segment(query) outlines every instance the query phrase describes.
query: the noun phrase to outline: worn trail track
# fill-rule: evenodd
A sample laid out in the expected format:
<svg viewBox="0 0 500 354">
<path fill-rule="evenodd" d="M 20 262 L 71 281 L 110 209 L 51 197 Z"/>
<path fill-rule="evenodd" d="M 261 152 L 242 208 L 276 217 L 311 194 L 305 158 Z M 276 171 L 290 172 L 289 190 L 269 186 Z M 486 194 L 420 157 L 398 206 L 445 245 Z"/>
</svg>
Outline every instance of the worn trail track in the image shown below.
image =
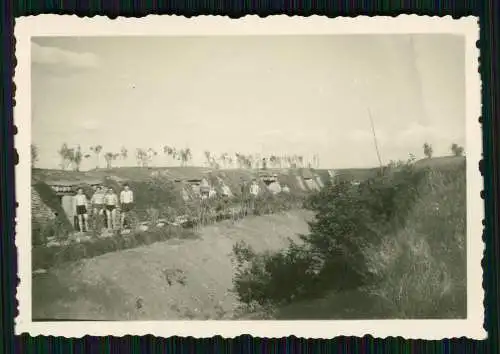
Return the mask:
<svg viewBox="0 0 500 354">
<path fill-rule="evenodd" d="M 51 269 L 47 273 L 33 275 L 33 305 L 32 314 L 34 320 L 60 319 L 89 320 L 168 320 L 191 319 L 231 319 L 238 304 L 235 294 L 231 292 L 234 267 L 231 260 L 232 246 L 239 241 L 245 241 L 257 251 L 276 250 L 286 247 L 288 238 L 298 239 L 297 235 L 308 231 L 307 220 L 312 218 L 312 214 L 303 209 L 279 214 L 248 218 L 233 224 L 230 220 L 200 229 L 200 239 L 190 240 L 170 240 L 132 249 L 107 254 L 97 257 L 59 266 Z"/>
</svg>

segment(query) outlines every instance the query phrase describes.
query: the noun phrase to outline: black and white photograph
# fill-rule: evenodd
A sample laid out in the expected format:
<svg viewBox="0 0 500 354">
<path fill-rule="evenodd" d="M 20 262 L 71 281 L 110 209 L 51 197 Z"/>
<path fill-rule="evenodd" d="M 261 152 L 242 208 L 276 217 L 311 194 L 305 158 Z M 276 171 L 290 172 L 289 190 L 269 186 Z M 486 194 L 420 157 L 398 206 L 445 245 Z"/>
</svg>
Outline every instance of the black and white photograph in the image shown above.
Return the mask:
<svg viewBox="0 0 500 354">
<path fill-rule="evenodd" d="M 18 37 L 17 108 L 15 120 L 21 134 L 15 145 L 24 157 L 16 170 L 19 208 L 17 231 L 21 280 L 17 295 L 21 306 L 18 326 L 49 334 L 71 329 L 80 335 L 106 332 L 107 323 L 130 335 L 146 321 L 149 327 L 169 322 L 171 334 L 190 333 L 190 323 L 212 334 L 223 333 L 223 325 L 235 334 L 251 333 L 253 323 L 264 334 L 267 322 L 271 329 L 305 327 L 304 323 L 331 323 L 317 333 L 362 334 L 411 335 L 435 334 L 484 336 L 481 258 L 482 180 L 477 166 L 481 152 L 479 84 L 475 43 L 478 29 L 473 20 L 414 18 L 407 23 L 420 24 L 420 30 L 405 30 L 404 19 L 364 19 L 365 31 L 353 21 L 336 31 L 324 31 L 333 20 L 308 19 L 305 26 L 293 19 L 280 19 L 292 31 L 271 31 L 273 20 L 252 19 L 263 24 L 254 34 L 248 21 L 213 19 L 197 22 L 183 17 L 187 30 L 168 33 L 170 25 L 157 32 L 137 20 L 98 20 L 73 18 L 74 28 L 58 24 L 37 27 L 35 17 L 28 21 L 31 34 Z M 220 22 L 220 29 L 206 32 L 203 27 Z M 120 34 L 127 22 L 136 26 Z M 314 27 L 314 21 L 324 21 L 324 27 Z"/>
</svg>

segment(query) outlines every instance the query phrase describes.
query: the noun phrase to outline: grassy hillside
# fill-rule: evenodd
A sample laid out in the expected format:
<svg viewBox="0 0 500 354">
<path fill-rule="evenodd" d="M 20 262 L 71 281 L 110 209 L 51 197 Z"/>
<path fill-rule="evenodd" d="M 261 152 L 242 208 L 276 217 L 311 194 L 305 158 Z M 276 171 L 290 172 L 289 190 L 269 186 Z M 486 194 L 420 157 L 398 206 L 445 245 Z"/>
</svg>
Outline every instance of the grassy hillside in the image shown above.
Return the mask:
<svg viewBox="0 0 500 354">
<path fill-rule="evenodd" d="M 245 246 L 234 249 L 239 264 L 234 280 L 239 299 L 246 305 L 253 317 L 255 312 L 276 318 L 463 318 L 466 314 L 466 204 L 465 159 L 444 159 L 433 162 L 428 161 L 387 170 L 384 175 L 366 180 L 358 188 L 343 183 L 328 187 L 313 197 L 310 204 L 315 213 L 309 232 L 302 237 L 304 244 L 291 246 L 276 253 L 271 252 L 259 253 Z"/>
<path fill-rule="evenodd" d="M 319 298 L 289 304 L 279 309 L 276 315 L 278 319 L 308 318 L 315 319 L 338 318 L 450 318 L 465 318 L 467 312 L 466 303 L 466 229 L 465 174 L 459 170 L 454 177 L 432 171 L 426 180 L 426 184 L 420 187 L 420 196 L 413 205 L 402 227 L 382 236 L 378 242 L 369 246 L 364 249 L 366 262 L 375 279 L 371 284 L 349 291 L 331 291 Z"/>
<path fill-rule="evenodd" d="M 112 240 L 92 240 L 90 244 L 72 246 L 64 245 L 50 249 L 44 249 L 44 240 L 54 236 L 64 240 L 72 229 L 59 203 L 59 199 L 46 183 L 75 183 L 83 185 L 89 198 L 92 192 L 86 183 L 94 183 L 99 180 L 117 190 L 121 190 L 121 182 L 127 181 L 135 192 L 135 207 L 131 217 L 133 224 L 138 225 L 139 222 L 149 222 L 154 226 L 153 214 L 173 222 L 177 216 L 187 215 L 194 220 L 200 219 L 201 211 L 199 200 L 195 198 L 187 203 L 182 199 L 182 190 L 187 187 L 186 180 L 206 177 L 219 193 L 222 180 L 232 189 L 235 196 L 228 206 L 234 209 L 240 208 L 240 179 L 248 180 L 259 175 L 257 171 L 239 169 L 225 170 L 211 170 L 206 168 L 192 167 L 150 168 L 127 167 L 126 168 L 102 169 L 85 172 L 33 169 L 33 188 L 37 189 L 42 199 L 58 216 L 53 225 L 41 225 L 34 216 L 33 225 L 34 246 L 34 266 L 46 267 L 64 260 L 72 260 L 99 255 L 109 251 L 131 247 L 122 243 L 119 237 Z M 297 176 L 313 175 L 306 170 L 269 169 L 265 173 L 277 175 L 280 182 L 289 186 L 291 193 L 273 196 L 265 192 L 256 205 L 258 214 L 265 214 L 300 207 L 311 191 L 301 189 Z M 338 182 L 346 180 L 365 180 L 377 176 L 379 169 L 349 169 L 335 171 L 339 174 Z M 415 169 L 426 168 L 430 163 L 437 170 L 445 170 L 464 162 L 464 158 L 437 158 L 419 161 L 415 165 Z M 171 230 L 150 230 L 147 241 L 170 239 Z M 222 205 L 220 200 L 212 200 L 207 204 L 211 213 L 221 212 Z M 319 176 L 326 185 L 330 178 L 327 170 L 317 170 L 313 173 Z M 139 234 L 134 245 L 144 244 L 143 237 Z M 261 182 L 262 191 L 266 190 L 265 185 Z"/>
<path fill-rule="evenodd" d="M 192 178 L 199 178 L 203 176 L 219 176 L 225 180 L 229 180 L 232 184 L 237 185 L 242 177 L 248 179 L 256 176 L 259 173 L 253 170 L 241 169 L 212 169 L 204 167 L 194 167 L 189 166 L 185 167 L 120 167 L 108 169 L 100 169 L 81 172 L 34 168 L 32 171 L 32 178 L 36 181 L 41 180 L 45 181 L 59 179 L 73 181 L 80 181 L 84 182 L 86 178 L 99 179 L 105 179 L 111 177 L 116 177 L 122 180 L 134 180 L 138 181 L 150 179 L 154 174 L 158 174 L 171 180 L 180 179 L 186 180 Z M 447 168 L 458 165 L 465 161 L 465 157 L 445 156 L 419 160 L 415 162 L 415 166 L 419 168 L 431 167 L 437 169 Z M 345 176 L 346 179 L 350 178 L 360 180 L 364 180 L 375 176 L 379 170 L 378 166 L 369 168 L 333 169 L 340 175 Z M 272 174 L 275 173 L 280 177 L 286 178 L 290 176 L 301 175 L 301 171 L 307 169 L 282 169 L 270 168 L 265 171 Z M 314 171 L 323 179 L 329 179 L 328 174 L 326 169 L 318 169 Z M 292 184 L 297 182 L 290 180 Z"/>
</svg>

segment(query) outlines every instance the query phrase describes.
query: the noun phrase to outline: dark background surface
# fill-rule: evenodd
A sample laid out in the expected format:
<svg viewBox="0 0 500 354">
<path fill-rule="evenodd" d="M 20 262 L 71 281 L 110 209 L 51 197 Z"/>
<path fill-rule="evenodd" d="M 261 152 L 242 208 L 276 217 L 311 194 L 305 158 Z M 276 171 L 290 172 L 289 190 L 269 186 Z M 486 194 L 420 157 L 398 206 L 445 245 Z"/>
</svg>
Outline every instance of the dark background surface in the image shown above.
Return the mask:
<svg viewBox="0 0 500 354">
<path fill-rule="evenodd" d="M 498 191 L 499 111 L 500 101 L 498 73 L 499 53 L 499 24 L 500 4 L 499 0 L 453 1 L 426 0 L 416 1 L 263 1 L 164 1 L 160 0 L 86 1 L 69 0 L 61 1 L 50 0 L 12 1 L 6 0 L 1 2 L 2 59 L 1 63 L 2 85 L 0 144 L 0 218 L 1 236 L 0 241 L 2 285 L 0 308 L 3 334 L 0 338 L 0 353 L 122 353 L 173 352 L 186 353 L 231 352 L 274 353 L 278 352 L 367 353 L 500 353 L 498 332 L 499 324 L 498 310 L 499 252 L 498 228 L 500 213 L 498 209 Z M 13 96 L 15 89 L 12 79 L 15 62 L 13 30 L 15 17 L 42 14 L 75 14 L 82 16 L 104 15 L 114 18 L 118 16 L 139 17 L 149 14 L 175 14 L 189 17 L 199 15 L 221 15 L 236 18 L 249 14 L 264 16 L 282 14 L 305 16 L 314 15 L 325 15 L 330 17 L 366 15 L 396 16 L 402 14 L 413 14 L 439 16 L 451 15 L 456 18 L 469 15 L 479 16 L 481 28 L 479 46 L 481 51 L 480 66 L 483 88 L 483 109 L 482 113 L 483 133 L 484 159 L 481 164 L 485 187 L 483 195 L 486 205 L 484 238 L 487 248 L 483 259 L 486 315 L 484 325 L 490 335 L 487 341 L 474 341 L 463 338 L 438 341 L 404 340 L 400 338 L 375 339 L 369 335 L 363 338 L 341 337 L 329 340 L 309 340 L 292 337 L 279 339 L 253 338 L 249 336 L 242 336 L 232 339 L 218 337 L 203 339 L 173 337 L 166 339 L 152 337 L 87 337 L 76 339 L 45 337 L 13 336 L 14 326 L 13 320 L 17 313 L 16 289 L 17 279 L 16 252 L 14 238 L 15 199 L 14 190 L 14 165 L 17 159 L 13 145 L 13 136 L 16 132 L 12 118 Z"/>
</svg>

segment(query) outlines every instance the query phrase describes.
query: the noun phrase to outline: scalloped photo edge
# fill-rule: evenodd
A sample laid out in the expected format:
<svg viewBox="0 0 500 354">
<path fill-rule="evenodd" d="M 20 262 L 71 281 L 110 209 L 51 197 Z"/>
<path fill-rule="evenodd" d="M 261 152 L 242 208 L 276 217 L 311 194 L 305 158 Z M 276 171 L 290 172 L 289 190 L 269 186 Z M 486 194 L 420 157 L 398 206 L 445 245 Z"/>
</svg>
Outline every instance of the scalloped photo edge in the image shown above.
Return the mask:
<svg viewBox="0 0 500 354">
<path fill-rule="evenodd" d="M 481 114 L 481 79 L 478 71 L 480 54 L 476 44 L 479 39 L 478 17 L 455 18 L 402 15 L 395 17 L 340 17 L 332 19 L 316 16 L 306 17 L 272 16 L 265 18 L 250 15 L 240 19 L 210 16 L 192 17 L 151 15 L 143 18 L 122 18 L 110 19 L 106 17 L 80 18 L 76 16 L 48 15 L 15 18 L 15 52 L 17 63 L 13 80 L 16 86 L 15 96 L 14 121 L 18 131 L 14 139 L 20 162 L 15 168 L 17 210 L 16 215 L 16 240 L 19 283 L 17 287 L 18 315 L 15 319 L 15 331 L 17 335 L 22 334 L 71 337 L 96 336 L 153 335 L 161 337 L 179 336 L 205 338 L 217 335 L 230 338 L 245 334 L 260 337 L 274 338 L 294 335 L 305 338 L 331 338 L 339 336 L 360 336 L 369 335 L 379 338 L 396 337 L 435 340 L 458 337 L 485 339 L 487 334 L 484 328 L 484 290 L 482 285 L 483 273 L 481 262 L 485 248 L 482 238 L 483 232 L 484 202 L 480 195 L 483 188 L 483 179 L 479 170 L 479 162 L 482 157 L 482 130 L 479 121 Z M 451 34 L 465 37 L 465 77 L 466 87 L 465 98 L 466 114 L 465 131 L 467 202 L 467 315 L 467 319 L 389 320 L 297 320 L 219 321 L 213 320 L 197 321 L 32 321 L 32 289 L 31 198 L 30 194 L 31 178 L 30 145 L 32 141 L 31 68 L 31 37 L 47 37 L 70 36 L 80 37 L 121 36 L 219 36 L 318 35 L 352 35 L 357 34 L 383 35 L 392 34 Z"/>
</svg>

